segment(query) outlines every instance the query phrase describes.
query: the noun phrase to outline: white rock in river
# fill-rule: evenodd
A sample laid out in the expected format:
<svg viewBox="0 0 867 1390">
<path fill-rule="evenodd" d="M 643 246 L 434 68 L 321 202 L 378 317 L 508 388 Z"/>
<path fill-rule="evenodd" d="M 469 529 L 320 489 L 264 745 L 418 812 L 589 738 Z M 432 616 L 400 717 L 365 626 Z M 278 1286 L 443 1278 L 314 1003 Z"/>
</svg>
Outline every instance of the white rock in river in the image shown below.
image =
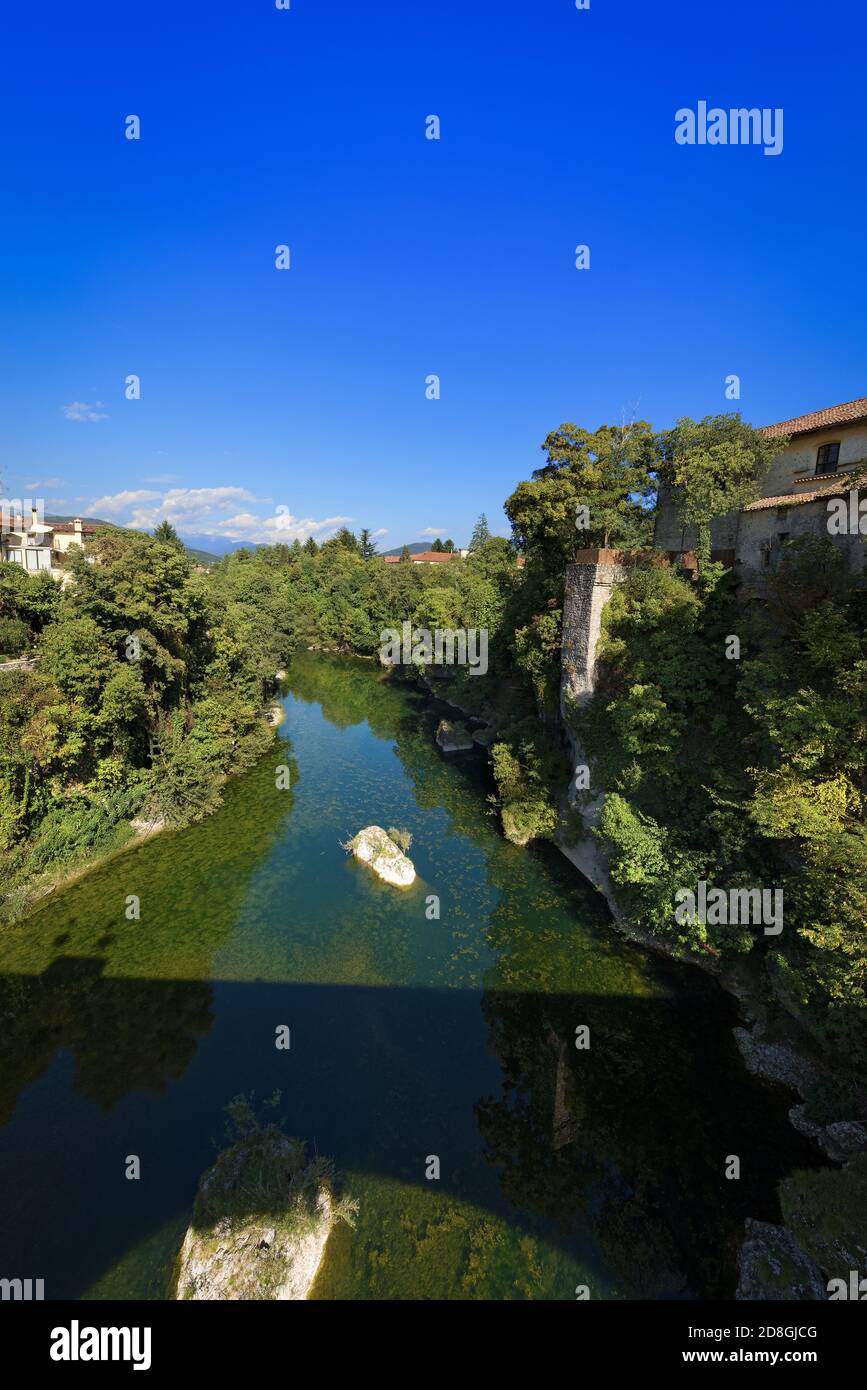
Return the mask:
<svg viewBox="0 0 867 1390">
<path fill-rule="evenodd" d="M 177 1300 L 305 1300 L 316 1277 L 336 1214 L 329 1183 L 314 1178 L 304 1190 L 303 1146 L 272 1129 L 261 1132 L 248 1146 L 241 1142 L 222 1154 L 201 1181 L 194 1220 L 186 1233 L 178 1260 L 175 1296 Z M 285 1176 L 284 1192 L 278 1187 L 264 1212 L 257 1209 L 255 1198 L 247 1206 L 242 1195 L 259 1180 L 263 1171 Z"/>
<path fill-rule="evenodd" d="M 356 858 L 369 865 L 380 878 L 394 886 L 407 887 L 412 884 L 416 876 L 413 864 L 383 829 L 375 824 L 362 829 L 347 845 Z"/>
</svg>

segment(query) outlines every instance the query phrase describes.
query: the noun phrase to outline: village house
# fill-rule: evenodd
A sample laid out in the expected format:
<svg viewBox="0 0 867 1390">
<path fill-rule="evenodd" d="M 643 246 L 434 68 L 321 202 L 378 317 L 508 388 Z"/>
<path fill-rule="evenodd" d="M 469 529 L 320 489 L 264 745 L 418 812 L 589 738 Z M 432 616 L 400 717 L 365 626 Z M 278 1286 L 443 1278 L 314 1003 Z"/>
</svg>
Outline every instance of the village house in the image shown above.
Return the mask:
<svg viewBox="0 0 867 1390">
<path fill-rule="evenodd" d="M 73 545 L 83 546 L 86 539 L 96 533 L 97 526 L 77 518 L 70 522 L 47 523 L 40 520 L 39 508 L 32 506 L 28 518 L 21 512 L 3 512 L 0 534 L 0 561 L 20 564 L 30 573 L 45 571 L 52 573 L 56 578 L 63 578 L 67 572 L 63 558 Z"/>
<path fill-rule="evenodd" d="M 788 438 L 788 444 L 774 460 L 762 486 L 762 496 L 742 509 L 712 522 L 712 557 L 734 567 L 743 582 L 755 585 L 776 568 L 784 543 L 804 535 L 826 537 L 846 552 L 852 572 L 860 576 L 864 568 L 866 523 L 857 524 L 858 505 L 848 508 L 853 521 L 845 528 L 835 520 L 843 510 L 839 499 L 867 499 L 867 396 L 762 428 L 768 438 Z M 694 528 L 683 528 L 668 489 L 660 488 L 653 546 L 675 557 L 694 550 L 697 538 Z"/>
</svg>

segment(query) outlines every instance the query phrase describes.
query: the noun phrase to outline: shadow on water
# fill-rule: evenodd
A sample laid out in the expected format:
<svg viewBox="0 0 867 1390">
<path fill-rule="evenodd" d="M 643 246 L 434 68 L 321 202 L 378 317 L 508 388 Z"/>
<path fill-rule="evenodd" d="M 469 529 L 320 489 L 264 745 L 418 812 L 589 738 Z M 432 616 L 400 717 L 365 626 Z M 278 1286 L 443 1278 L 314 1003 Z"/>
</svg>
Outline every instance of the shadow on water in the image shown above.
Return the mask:
<svg viewBox="0 0 867 1390">
<path fill-rule="evenodd" d="M 7 1117 L 25 1089 L 16 1121 L 0 1140 L 4 1193 L 21 1197 L 6 1211 L 3 1267 L 29 1269 L 38 1250 L 39 1272 L 56 1296 L 76 1296 L 135 1245 L 191 1204 L 199 1174 L 213 1159 L 223 1105 L 254 1082 L 259 1097 L 279 1088 L 285 1126 L 334 1158 L 344 1172 L 427 1189 L 426 1160 L 435 1153 L 442 1164 L 437 1194 L 505 1216 L 517 1231 L 543 1233 L 546 1243 L 561 1246 L 627 1297 L 731 1296 L 736 1233 L 746 1215 L 775 1219 L 774 1174 L 779 1171 L 785 1106 L 780 1093 L 720 1069 L 718 1023 L 698 996 L 693 1002 L 617 997 L 284 984 L 104 979 L 96 962 L 65 958 L 37 979 L 5 978 L 0 984 L 2 1014 L 13 1022 L 2 1047 L 3 1105 Z M 810 1163 L 812 1150 L 789 1131 L 786 1159 Z M 131 1152 L 142 1158 L 142 1180 L 126 1182 L 123 1165 Z M 495 1062 L 479 1084 L 479 1029 Z M 727 1155 L 740 1155 L 743 1175 L 737 1183 L 723 1177 Z M 274 1047 L 275 1028 L 285 1024 L 292 1030 L 288 1053 Z M 590 1049 L 574 1048 L 576 1026 L 590 1028 Z M 162 1111 L 154 1103 L 171 1091 L 171 1105 Z M 40 1192 L 35 1211 L 25 1194 Z"/>
<path fill-rule="evenodd" d="M 0 1275 L 44 1277 L 49 1297 L 162 1297 L 200 1177 L 223 1140 L 224 1107 L 235 1094 L 279 1092 L 284 1128 L 334 1160 L 360 1204 L 358 1229 L 334 1231 L 314 1295 L 339 1298 L 418 1297 L 573 1298 L 575 1283 L 589 1282 L 594 1297 L 731 1297 L 744 1216 L 777 1219 L 776 1184 L 792 1167 L 814 1165 L 817 1153 L 786 1122 L 790 1096 L 747 1075 L 731 1038 L 735 1005 L 700 972 L 649 957 L 611 931 L 604 903 L 551 847 L 525 851 L 504 843 L 489 812 L 484 760 L 447 763 L 432 744 L 435 709 L 366 664 L 302 657 L 291 667 L 286 722 L 276 749 L 228 787 L 220 813 L 180 834 L 161 836 L 87 876 L 0 940 Z M 374 815 L 383 824 L 410 827 L 419 885 L 399 894 L 344 857 L 338 843 Z M 289 761 L 293 788 L 276 790 L 274 770 Z M 127 894 L 141 898 L 141 921 L 124 920 Z M 725 1180 L 726 1160 L 741 1158 L 741 1180 Z M 442 917 L 429 922 L 424 908 L 433 889 Z M 288 1052 L 274 1046 L 280 1026 L 291 1029 Z M 580 1026 L 590 1028 L 590 1049 L 574 1047 Z M 140 1179 L 125 1177 L 131 1155 L 141 1160 Z M 441 1161 L 438 1180 L 425 1177 L 432 1154 Z"/>
</svg>

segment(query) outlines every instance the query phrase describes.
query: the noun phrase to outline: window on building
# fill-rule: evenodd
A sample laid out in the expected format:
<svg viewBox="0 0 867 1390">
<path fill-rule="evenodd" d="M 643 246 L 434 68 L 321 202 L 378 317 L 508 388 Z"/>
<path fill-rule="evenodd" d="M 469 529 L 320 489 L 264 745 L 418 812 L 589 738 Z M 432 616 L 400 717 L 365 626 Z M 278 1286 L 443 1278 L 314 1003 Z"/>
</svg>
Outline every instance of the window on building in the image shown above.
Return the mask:
<svg viewBox="0 0 867 1390">
<path fill-rule="evenodd" d="M 817 455 L 816 475 L 836 473 L 838 466 L 839 442 L 825 444 L 819 447 Z"/>
</svg>

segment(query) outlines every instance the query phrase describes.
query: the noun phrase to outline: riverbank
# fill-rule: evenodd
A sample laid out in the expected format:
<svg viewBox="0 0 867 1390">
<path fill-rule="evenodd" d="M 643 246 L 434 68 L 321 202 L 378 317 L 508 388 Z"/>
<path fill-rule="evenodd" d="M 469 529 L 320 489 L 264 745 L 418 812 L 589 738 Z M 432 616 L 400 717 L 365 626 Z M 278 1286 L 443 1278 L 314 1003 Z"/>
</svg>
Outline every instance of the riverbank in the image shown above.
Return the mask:
<svg viewBox="0 0 867 1390">
<path fill-rule="evenodd" d="M 61 863 L 19 883 L 15 883 L 0 896 L 0 931 L 4 924 L 18 923 L 42 906 L 46 899 L 73 886 L 84 878 L 171 828 L 162 816 L 135 818 L 117 823 L 115 843 L 71 862 Z M 285 714 L 282 704 L 274 703 L 263 712 L 263 721 L 274 736 L 284 720 Z M 228 773 L 222 784 L 230 781 L 246 768 L 240 767 Z M 214 814 L 216 807 L 203 818 Z M 286 673 L 279 672 L 277 680 Z"/>
<path fill-rule="evenodd" d="M 605 796 L 600 796 L 579 811 L 584 835 L 575 840 L 565 834 L 569 801 L 565 786 L 559 795 L 560 829 L 550 841 L 606 901 L 616 932 L 651 952 L 696 967 L 713 978 L 736 1000 L 742 1022 L 731 1031 L 746 1070 L 762 1081 L 794 1092 L 801 1102 L 788 1108 L 789 1125 L 798 1133 L 811 1139 L 827 1160 L 844 1166 L 837 1170 L 842 1180 L 847 1174 L 852 1193 L 858 1192 L 861 1179 L 855 1169 L 867 1156 L 867 1132 L 861 1114 L 819 1123 L 810 1112 L 811 1102 L 820 1091 L 833 1089 L 833 1070 L 807 1030 L 791 1014 L 771 1005 L 761 963 L 751 956 L 725 960 L 713 954 L 684 950 L 640 928 L 621 910 L 611 882 L 608 855 L 593 833 Z M 747 1218 L 739 1258 L 738 1298 L 779 1298 L 828 1296 L 815 1293 L 839 1270 L 812 1261 L 803 1235 L 784 1222 L 778 1226 Z M 801 1275 L 796 1287 L 811 1289 L 810 1295 L 785 1292 L 786 1253 L 793 1250 L 799 1253 Z M 839 1222 L 839 1211 L 824 1210 L 817 1197 L 817 1220 Z M 470 719 L 478 719 L 479 712 L 461 708 L 459 703 L 447 697 L 443 701 Z M 444 699 L 423 673 L 419 683 L 430 695 Z M 573 746 L 573 763 L 584 761 Z"/>
</svg>

